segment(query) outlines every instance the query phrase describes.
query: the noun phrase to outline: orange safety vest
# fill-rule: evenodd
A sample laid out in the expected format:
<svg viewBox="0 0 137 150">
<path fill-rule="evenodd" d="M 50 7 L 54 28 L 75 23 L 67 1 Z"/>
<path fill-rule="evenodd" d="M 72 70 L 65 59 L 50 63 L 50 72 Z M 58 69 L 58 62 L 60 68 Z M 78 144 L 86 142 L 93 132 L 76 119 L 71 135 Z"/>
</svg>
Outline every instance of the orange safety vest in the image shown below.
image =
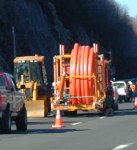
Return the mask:
<svg viewBox="0 0 137 150">
<path fill-rule="evenodd" d="M 133 93 L 135 91 L 136 87 L 134 84 L 131 84 L 130 87 Z"/>
</svg>

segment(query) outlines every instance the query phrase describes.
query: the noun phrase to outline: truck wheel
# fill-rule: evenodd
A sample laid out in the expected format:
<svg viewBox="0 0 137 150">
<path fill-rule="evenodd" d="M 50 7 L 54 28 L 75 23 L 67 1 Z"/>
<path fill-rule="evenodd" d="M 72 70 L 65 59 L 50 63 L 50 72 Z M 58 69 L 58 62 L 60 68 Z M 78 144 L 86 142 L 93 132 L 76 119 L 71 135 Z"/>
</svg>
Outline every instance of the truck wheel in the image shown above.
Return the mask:
<svg viewBox="0 0 137 150">
<path fill-rule="evenodd" d="M 119 107 L 118 102 L 115 107 L 115 110 L 118 111 L 119 109 Z"/>
<path fill-rule="evenodd" d="M 20 112 L 18 116 L 16 117 L 14 121 L 15 121 L 17 131 L 27 131 L 27 112 L 25 107 L 24 105 Z"/>
<path fill-rule="evenodd" d="M 71 117 L 76 117 L 77 115 L 77 111 L 68 111 L 68 116 Z"/>
<path fill-rule="evenodd" d="M 1 126 L 0 124 L 1 133 L 8 134 L 11 132 L 11 123 L 12 125 L 11 117 L 11 113 L 9 109 L 10 108 L 7 108 L 4 113 L 0 121 Z"/>
<path fill-rule="evenodd" d="M 67 111 L 63 110 L 65 111 L 61 111 L 62 116 L 68 116 L 68 111 Z"/>
<path fill-rule="evenodd" d="M 44 117 L 47 117 L 48 116 L 50 109 L 49 111 L 50 107 L 49 109 L 49 104 L 48 100 L 49 102 L 48 97 L 45 101 L 44 99 Z"/>
<path fill-rule="evenodd" d="M 119 103 L 122 103 L 122 98 L 120 96 L 118 99 Z"/>
<path fill-rule="evenodd" d="M 105 116 L 105 110 L 100 111 L 98 112 L 98 116 L 103 117 L 101 116 Z"/>
</svg>

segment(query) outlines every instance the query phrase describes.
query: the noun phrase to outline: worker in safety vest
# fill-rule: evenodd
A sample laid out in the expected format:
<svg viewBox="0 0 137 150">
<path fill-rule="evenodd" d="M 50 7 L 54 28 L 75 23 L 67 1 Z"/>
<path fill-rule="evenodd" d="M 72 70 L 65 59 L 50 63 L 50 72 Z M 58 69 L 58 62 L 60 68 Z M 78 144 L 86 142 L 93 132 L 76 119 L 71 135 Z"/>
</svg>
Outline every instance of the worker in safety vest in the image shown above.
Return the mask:
<svg viewBox="0 0 137 150">
<path fill-rule="evenodd" d="M 133 84 L 130 84 L 130 89 L 131 87 L 132 92 L 135 92 L 136 88 L 135 84 L 131 83 Z"/>
<path fill-rule="evenodd" d="M 134 101 L 134 98 L 136 90 L 136 85 L 130 81 L 128 82 L 130 91 L 129 90 L 130 96 L 131 101 Z"/>
</svg>

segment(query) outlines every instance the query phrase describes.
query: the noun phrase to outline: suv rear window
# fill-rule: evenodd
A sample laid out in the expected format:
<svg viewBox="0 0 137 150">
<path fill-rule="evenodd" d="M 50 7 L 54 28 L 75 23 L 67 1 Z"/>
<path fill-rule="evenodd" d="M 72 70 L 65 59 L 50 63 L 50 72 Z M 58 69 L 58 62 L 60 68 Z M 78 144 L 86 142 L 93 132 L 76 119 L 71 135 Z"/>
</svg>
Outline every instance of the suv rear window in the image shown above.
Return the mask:
<svg viewBox="0 0 137 150">
<path fill-rule="evenodd" d="M 123 83 L 113 83 L 112 85 L 115 87 L 119 88 L 123 88 L 127 86 Z"/>
<path fill-rule="evenodd" d="M 122 83 L 118 83 L 120 84 L 117 84 L 117 88 L 124 88 L 126 86 Z"/>
</svg>

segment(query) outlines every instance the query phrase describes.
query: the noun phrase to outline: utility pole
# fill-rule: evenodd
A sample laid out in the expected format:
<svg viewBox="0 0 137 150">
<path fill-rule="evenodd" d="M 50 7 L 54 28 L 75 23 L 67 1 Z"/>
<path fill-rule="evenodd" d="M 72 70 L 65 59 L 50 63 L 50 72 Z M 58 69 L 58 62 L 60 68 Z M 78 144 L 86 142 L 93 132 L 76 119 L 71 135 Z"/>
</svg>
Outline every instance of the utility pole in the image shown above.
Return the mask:
<svg viewBox="0 0 137 150">
<path fill-rule="evenodd" d="M 15 59 L 16 55 L 16 41 L 15 32 L 15 28 L 16 27 L 12 26 L 12 32 L 13 44 L 13 56 Z"/>
</svg>

